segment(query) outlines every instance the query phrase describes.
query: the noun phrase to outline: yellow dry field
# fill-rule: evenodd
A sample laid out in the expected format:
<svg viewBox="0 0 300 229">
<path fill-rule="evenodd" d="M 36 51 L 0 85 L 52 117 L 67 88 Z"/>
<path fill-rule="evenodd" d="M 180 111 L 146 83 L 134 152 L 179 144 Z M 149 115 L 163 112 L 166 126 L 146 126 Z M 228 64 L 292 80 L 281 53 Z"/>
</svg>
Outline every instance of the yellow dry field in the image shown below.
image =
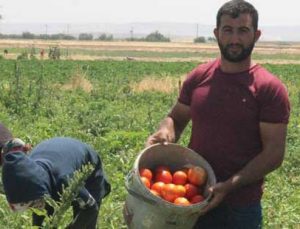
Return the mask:
<svg viewBox="0 0 300 229">
<path fill-rule="evenodd" d="M 107 51 L 121 51 L 162 52 L 160 53 L 167 52 L 178 53 L 182 52 L 187 53 L 213 53 L 217 54 L 219 51 L 217 44 L 213 43 L 196 44 L 192 42 L 171 42 L 167 43 L 149 42 L 141 42 L 119 41 L 108 42 L 98 41 L 61 41 L 39 40 L 0 40 L 0 49 L 8 48 L 28 48 L 28 50 L 32 47 L 39 49 L 43 49 L 47 50 L 50 46 L 57 46 L 61 48 L 70 50 L 74 49 L 78 50 Z M 257 42 L 254 52 L 259 55 L 300 55 L 300 43 L 295 43 L 263 42 Z M 129 56 L 101 56 L 85 54 L 77 54 L 75 55 L 69 55 L 67 59 L 78 60 L 91 60 L 112 59 L 119 60 L 166 61 L 204 61 L 209 60 L 209 58 L 191 57 L 178 58 L 174 57 L 169 58 L 165 57 L 160 58 L 154 57 L 135 57 L 133 58 Z M 271 60 L 261 58 L 255 62 L 264 63 L 272 63 L 285 64 L 289 63 L 300 64 L 300 58 L 295 58 L 291 60 L 286 58 Z M 8 53 L 6 57 L 12 59 L 16 58 L 19 54 L 17 53 Z M 63 60 L 66 57 L 62 57 Z"/>
</svg>

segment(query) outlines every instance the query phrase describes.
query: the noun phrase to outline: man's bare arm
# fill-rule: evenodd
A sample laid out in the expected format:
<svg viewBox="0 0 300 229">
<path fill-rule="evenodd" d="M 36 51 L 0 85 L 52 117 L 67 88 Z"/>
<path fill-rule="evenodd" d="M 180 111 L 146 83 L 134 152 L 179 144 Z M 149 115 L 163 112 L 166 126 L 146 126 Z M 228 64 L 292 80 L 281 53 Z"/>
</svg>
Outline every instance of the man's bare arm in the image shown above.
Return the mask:
<svg viewBox="0 0 300 229">
<path fill-rule="evenodd" d="M 241 187 L 259 180 L 272 171 L 279 167 L 282 163 L 284 157 L 286 136 L 287 132 L 287 124 L 282 124 L 260 123 L 260 131 L 263 148 L 262 152 L 255 157 L 241 170 L 226 181 L 218 183 L 210 189 L 214 196 L 212 200 L 205 210 L 206 212 L 215 207 L 219 205 L 227 194 Z"/>
<path fill-rule="evenodd" d="M 285 142 L 287 131 L 287 124 L 280 124 L 260 123 L 260 131 L 263 147 L 262 152 L 246 165 L 245 168 L 231 178 L 228 182 L 231 183 L 233 190 L 239 187 L 256 181 L 263 178 L 266 175 L 277 168 L 281 165 L 284 158 L 285 146 Z"/>
<path fill-rule="evenodd" d="M 190 119 L 190 107 L 181 103 L 177 102 L 174 106 L 171 111 L 165 119 L 161 122 L 159 127 L 157 131 L 149 137 L 146 143 L 147 146 L 157 143 L 177 142 L 180 136 Z"/>
</svg>

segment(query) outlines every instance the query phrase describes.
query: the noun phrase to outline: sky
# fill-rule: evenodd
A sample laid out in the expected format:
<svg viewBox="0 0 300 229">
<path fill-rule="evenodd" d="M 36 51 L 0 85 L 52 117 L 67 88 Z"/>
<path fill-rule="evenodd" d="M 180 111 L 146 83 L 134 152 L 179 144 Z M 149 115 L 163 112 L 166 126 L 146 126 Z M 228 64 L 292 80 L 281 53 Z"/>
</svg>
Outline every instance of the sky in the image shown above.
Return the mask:
<svg viewBox="0 0 300 229">
<path fill-rule="evenodd" d="M 210 25 L 215 25 L 215 17 L 218 9 L 227 0 L 0 0 L 0 13 L 2 17 L 1 23 L 93 23 L 124 23 L 147 22 L 179 22 L 196 23 Z M 259 13 L 259 26 L 293 26 L 300 25 L 300 0 L 249 0 L 257 9 Z"/>
</svg>

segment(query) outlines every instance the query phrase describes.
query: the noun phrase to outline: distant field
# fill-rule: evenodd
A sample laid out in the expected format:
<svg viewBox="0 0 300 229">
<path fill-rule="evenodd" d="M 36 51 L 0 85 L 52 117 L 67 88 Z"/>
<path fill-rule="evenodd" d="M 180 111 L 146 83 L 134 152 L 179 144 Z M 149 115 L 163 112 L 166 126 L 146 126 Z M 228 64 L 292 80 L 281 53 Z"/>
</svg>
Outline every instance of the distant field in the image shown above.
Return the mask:
<svg viewBox="0 0 300 229">
<path fill-rule="evenodd" d="M 19 55 L 25 51 L 30 53 L 33 49 L 37 58 L 40 58 L 39 53 L 41 49 L 45 49 L 46 55 L 51 46 L 58 46 L 61 51 L 61 59 L 82 60 L 101 60 L 105 59 L 118 60 L 131 60 L 154 61 L 169 61 L 173 62 L 182 61 L 205 61 L 214 58 L 219 55 L 219 50 L 216 43 L 211 43 L 197 44 L 190 42 L 173 42 L 167 43 L 145 42 L 136 42 L 116 41 L 112 42 L 90 41 L 58 41 L 36 40 L 0 40 L 0 49 L 7 49 L 9 53 L 6 56 L 7 59 L 15 59 Z M 295 43 L 263 42 L 258 42 L 253 54 L 253 59 L 257 62 L 262 63 L 285 64 L 289 63 L 300 64 L 300 43 Z"/>
</svg>

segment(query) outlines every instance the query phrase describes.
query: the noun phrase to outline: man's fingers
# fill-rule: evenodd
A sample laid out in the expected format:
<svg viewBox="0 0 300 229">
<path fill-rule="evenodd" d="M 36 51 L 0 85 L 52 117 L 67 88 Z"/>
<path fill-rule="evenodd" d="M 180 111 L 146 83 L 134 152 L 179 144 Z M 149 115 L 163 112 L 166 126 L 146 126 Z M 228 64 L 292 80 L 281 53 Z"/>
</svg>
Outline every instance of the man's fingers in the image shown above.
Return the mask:
<svg viewBox="0 0 300 229">
<path fill-rule="evenodd" d="M 159 143 L 164 144 L 168 142 L 166 137 L 164 137 L 160 135 L 156 136 L 151 136 L 148 141 L 151 145 L 152 144 Z"/>
</svg>

